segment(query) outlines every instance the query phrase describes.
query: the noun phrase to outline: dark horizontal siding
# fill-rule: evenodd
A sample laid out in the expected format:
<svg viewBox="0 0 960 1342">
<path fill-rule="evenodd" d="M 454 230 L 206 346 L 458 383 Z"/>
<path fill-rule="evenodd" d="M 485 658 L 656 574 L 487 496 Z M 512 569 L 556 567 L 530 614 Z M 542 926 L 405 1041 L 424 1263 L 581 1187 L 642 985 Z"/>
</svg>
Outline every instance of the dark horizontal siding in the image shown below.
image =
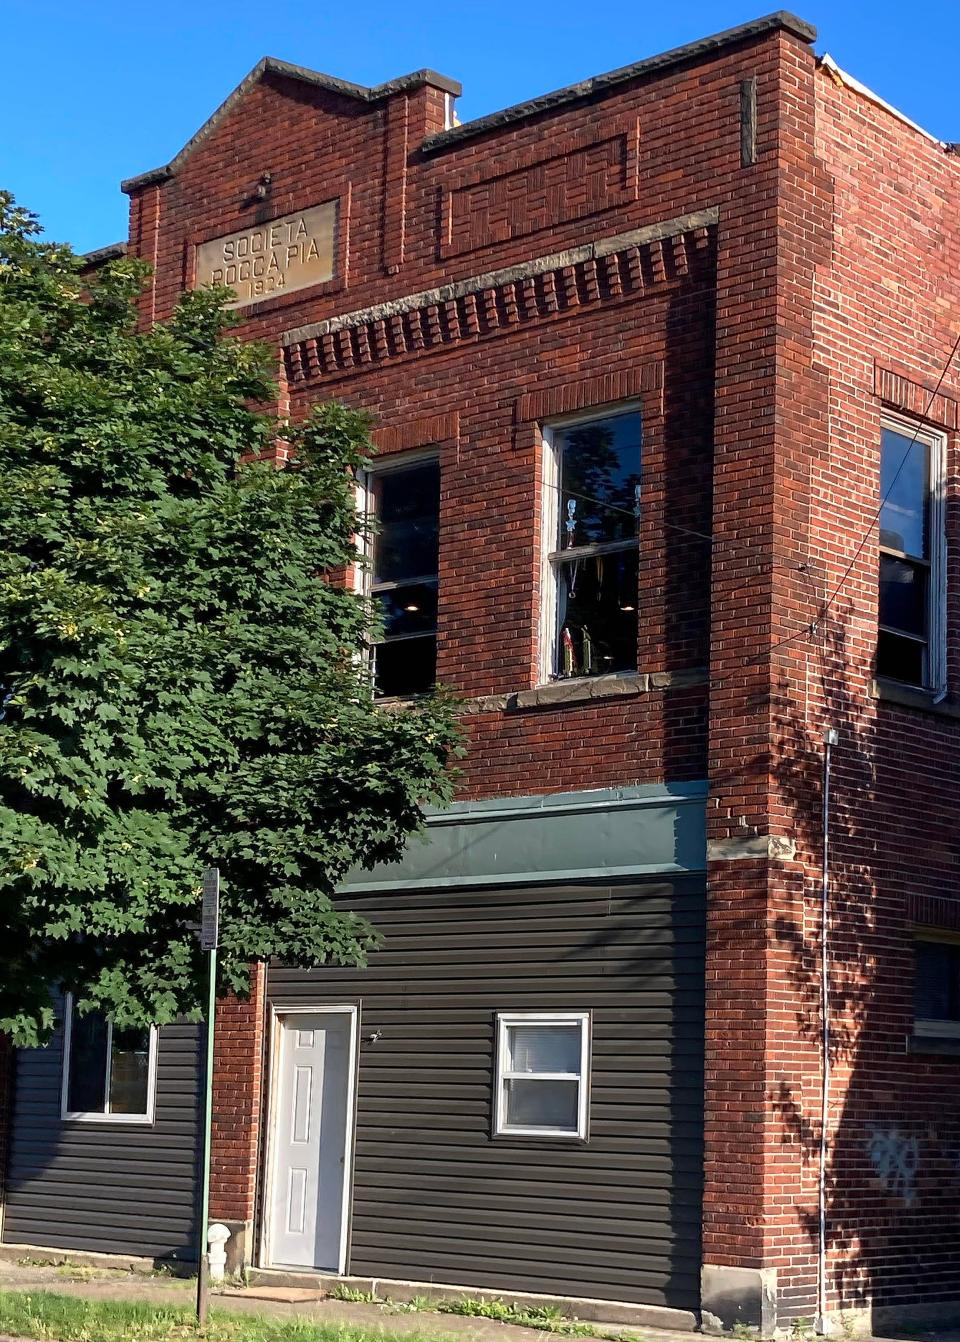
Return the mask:
<svg viewBox="0 0 960 1342">
<path fill-rule="evenodd" d="M 159 1031 L 155 1122 L 150 1126 L 61 1121 L 62 1034 L 59 1030 L 48 1048 L 18 1051 L 3 1231 L 3 1242 L 157 1257 L 193 1258 L 196 1252 L 195 1210 L 197 1193 L 199 1090 L 201 1077 L 200 1028 L 178 1024 Z"/>
<path fill-rule="evenodd" d="M 619 886 L 382 894 L 353 897 L 348 903 L 378 926 L 385 943 L 363 972 L 338 969 L 307 973 L 272 966 L 268 992 L 275 1007 L 361 1002 L 361 1036 L 350 1267 L 352 1273 L 694 1308 L 699 1295 L 703 1105 L 704 895 L 702 877 Z M 588 1143 L 491 1138 L 496 1011 L 516 1009 L 590 1009 L 593 1023 L 590 1135 Z"/>
</svg>

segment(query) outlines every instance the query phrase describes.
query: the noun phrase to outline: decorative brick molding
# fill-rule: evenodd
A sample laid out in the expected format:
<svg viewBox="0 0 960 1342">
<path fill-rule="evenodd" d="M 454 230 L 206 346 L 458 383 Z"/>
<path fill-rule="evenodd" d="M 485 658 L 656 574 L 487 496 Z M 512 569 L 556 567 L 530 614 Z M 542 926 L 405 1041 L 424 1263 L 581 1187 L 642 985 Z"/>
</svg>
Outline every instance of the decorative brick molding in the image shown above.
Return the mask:
<svg viewBox="0 0 960 1342">
<path fill-rule="evenodd" d="M 688 276 L 693 270 L 712 266 L 712 226 L 717 220 L 717 210 L 710 209 L 537 258 L 514 267 L 475 276 L 432 290 L 424 291 L 287 332 L 282 341 L 288 376 L 293 384 L 380 363 L 406 355 L 444 348 L 593 304 L 642 295 L 655 286 Z"/>
<path fill-rule="evenodd" d="M 955 431 L 958 426 L 958 402 L 940 391 L 934 396 L 931 389 L 876 363 L 874 367 L 874 393 L 887 404 L 894 408 Z"/>
<path fill-rule="evenodd" d="M 638 199 L 639 124 L 635 118 L 621 127 L 610 127 L 606 135 L 588 132 L 573 136 L 563 150 L 546 157 L 539 146 L 528 150 L 505 171 L 491 173 L 488 165 L 470 170 L 460 181 L 442 192 L 440 256 L 455 256 L 623 205 Z"/>
<path fill-rule="evenodd" d="M 592 407 L 629 399 L 662 390 L 664 377 L 663 361 L 657 360 L 626 370 L 571 382 L 549 390 L 524 394 L 515 401 L 514 419 L 516 423 L 542 420 Z"/>
<path fill-rule="evenodd" d="M 374 430 L 372 436 L 379 453 L 384 454 L 414 449 L 457 439 L 459 435 L 459 412 L 454 411 L 443 414 L 419 417 L 397 425 L 389 425 Z"/>
<path fill-rule="evenodd" d="M 388 274 L 396 273 L 404 261 L 406 228 L 409 121 L 409 97 L 405 94 L 387 102 L 385 122 L 383 224 L 381 244 L 383 270 Z"/>
<path fill-rule="evenodd" d="M 920 894 L 910 894 L 906 900 L 906 917 L 919 927 L 948 929 L 952 931 L 960 931 L 960 900 L 939 896 Z"/>
</svg>

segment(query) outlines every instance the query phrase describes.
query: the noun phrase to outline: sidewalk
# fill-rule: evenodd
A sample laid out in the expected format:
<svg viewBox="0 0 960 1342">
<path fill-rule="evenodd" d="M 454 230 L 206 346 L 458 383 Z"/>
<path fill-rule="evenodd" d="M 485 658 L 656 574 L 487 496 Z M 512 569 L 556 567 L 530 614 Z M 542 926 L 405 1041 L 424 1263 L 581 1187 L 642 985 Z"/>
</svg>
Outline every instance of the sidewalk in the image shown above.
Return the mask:
<svg viewBox="0 0 960 1342">
<path fill-rule="evenodd" d="M 226 1287 L 211 1295 L 211 1308 L 270 1317 L 367 1327 L 375 1334 L 409 1335 L 460 1342 L 536 1342 L 565 1335 L 484 1318 L 441 1313 L 427 1309 L 412 1310 L 384 1303 L 345 1301 L 325 1296 L 312 1289 L 263 1285 L 247 1287 Z M 43 1292 L 93 1301 L 133 1301 L 178 1307 L 191 1307 L 196 1297 L 196 1281 L 159 1274 L 146 1274 L 119 1269 L 33 1263 L 26 1258 L 20 1261 L 0 1261 L 0 1291 Z M 682 1342 L 692 1334 L 598 1324 L 599 1337 L 634 1338 L 639 1342 Z M 578 1337 L 577 1342 L 590 1342 L 590 1337 Z"/>
<path fill-rule="evenodd" d="M 443 1313 L 427 1308 L 412 1309 L 386 1302 L 348 1301 L 326 1296 L 316 1289 L 277 1285 L 262 1285 L 246 1287 L 228 1286 L 211 1294 L 211 1309 L 281 1320 L 368 1329 L 371 1342 L 390 1336 L 434 1342 L 573 1342 L 572 1333 L 500 1322 L 486 1318 Z M 62 1296 L 94 1302 L 116 1301 L 192 1309 L 196 1295 L 196 1280 L 177 1278 L 164 1273 L 108 1267 L 90 1267 L 69 1263 L 42 1263 L 29 1259 L 26 1248 L 22 1260 L 0 1258 L 0 1291 Z M 599 1324 L 596 1335 L 576 1331 L 576 1342 L 691 1342 L 700 1334 Z M 918 1329 L 897 1333 L 898 1342 L 960 1342 L 960 1328 Z M 891 1338 L 858 1338 L 855 1342 L 892 1342 Z M 0 1334 L 0 1342 L 25 1342 L 22 1338 L 12 1339 Z"/>
</svg>

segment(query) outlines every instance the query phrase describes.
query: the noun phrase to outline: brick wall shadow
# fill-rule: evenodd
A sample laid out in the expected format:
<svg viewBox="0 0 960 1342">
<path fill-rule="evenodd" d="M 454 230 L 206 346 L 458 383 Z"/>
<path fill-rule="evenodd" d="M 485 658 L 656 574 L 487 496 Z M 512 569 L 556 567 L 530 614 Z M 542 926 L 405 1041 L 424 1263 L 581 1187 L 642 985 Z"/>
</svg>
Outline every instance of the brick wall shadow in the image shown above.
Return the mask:
<svg viewBox="0 0 960 1342">
<path fill-rule="evenodd" d="M 925 1060 L 911 1054 L 914 964 L 907 895 L 924 881 L 930 835 L 918 830 L 915 810 L 910 825 L 896 811 L 905 798 L 903 723 L 891 724 L 887 705 L 870 712 L 863 679 L 855 679 L 856 651 L 847 645 L 854 607 L 842 602 L 824 623 L 807 669 L 809 684 L 840 736 L 833 753 L 830 814 L 829 973 L 831 1091 L 826 1172 L 826 1220 L 828 1308 L 845 1310 L 936 1305 L 960 1298 L 960 1216 L 960 1096 L 955 1059 Z M 781 680 L 775 687 L 776 748 L 772 771 L 796 822 L 796 838 L 806 864 L 802 898 L 783 902 L 772 929 L 773 946 L 786 964 L 802 1065 L 773 1077 L 771 1102 L 781 1121 L 780 1141 L 787 1168 L 797 1158 L 795 1232 L 810 1249 L 805 1264 L 782 1267 L 782 1303 L 787 1316 L 810 1316 L 816 1309 L 815 1263 L 819 1240 L 816 1192 L 820 1146 L 820 1069 L 821 1047 L 820 916 L 822 845 L 823 730 L 797 711 L 796 686 Z"/>
<path fill-rule="evenodd" d="M 659 694 L 663 776 L 666 780 L 707 776 L 707 672 L 710 642 L 710 609 L 715 331 L 715 269 L 711 260 L 672 295 L 666 312 L 662 436 L 656 455 L 656 496 L 641 514 L 640 551 L 641 558 L 640 667 L 665 673 L 673 682 Z"/>
</svg>

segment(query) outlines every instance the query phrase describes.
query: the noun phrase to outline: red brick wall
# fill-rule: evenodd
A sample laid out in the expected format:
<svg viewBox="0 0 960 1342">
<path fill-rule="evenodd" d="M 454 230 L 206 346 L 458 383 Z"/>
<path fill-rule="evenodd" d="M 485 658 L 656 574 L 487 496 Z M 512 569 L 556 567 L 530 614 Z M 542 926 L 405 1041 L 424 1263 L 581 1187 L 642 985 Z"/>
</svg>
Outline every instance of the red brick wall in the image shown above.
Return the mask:
<svg viewBox="0 0 960 1342">
<path fill-rule="evenodd" d="M 524 122 L 425 158 L 417 152 L 419 127 L 438 128 L 443 96 L 431 88 L 404 96 L 405 115 L 390 101 L 369 106 L 274 77 L 251 90 L 191 155 L 172 180 L 134 195 L 132 237 L 159 265 L 151 310 L 168 313 L 189 271 L 192 245 L 253 219 L 245 199 L 261 172 L 271 171 L 275 187 L 265 210 L 271 217 L 337 194 L 348 204 L 346 286 L 330 294 L 295 293 L 260 304 L 241 330 L 268 338 L 324 317 L 710 206 L 732 213 L 726 234 L 736 240 L 741 197 L 770 193 L 776 161 L 747 183 L 739 159 L 739 79 L 760 70 L 762 108 L 771 126 L 776 41 L 767 40 L 560 111 L 544 123 Z M 434 350 L 381 360 L 375 370 L 348 368 L 288 385 L 294 415 L 319 398 L 335 396 L 374 408 L 383 426 L 403 426 L 424 416 L 459 413 L 459 433 L 443 444 L 445 537 L 441 591 L 441 677 L 467 696 L 508 695 L 536 684 L 540 438 L 534 423 L 517 422 L 519 400 L 528 390 L 583 385 L 590 405 L 603 399 L 601 378 L 659 365 L 667 370 L 659 395 L 646 398 L 642 671 L 701 678 L 707 662 L 707 589 L 714 328 L 713 269 L 708 236 L 680 250 L 669 240 L 646 256 L 638 285 L 614 292 L 601 274 L 598 301 Z M 588 706 L 472 714 L 463 795 L 542 791 L 703 776 L 705 743 L 705 690 L 696 684 Z M 489 192 L 506 192 L 514 236 L 505 240 Z M 395 137 L 405 133 L 409 150 L 402 172 Z M 437 232 L 438 203 L 453 232 Z"/>
<path fill-rule="evenodd" d="M 265 1030 L 265 965 L 252 967 L 250 995 L 244 1000 L 232 997 L 218 1001 L 216 1016 L 211 1158 L 210 1220 L 248 1222 L 254 1217 L 263 1081 Z"/>
<path fill-rule="evenodd" d="M 523 710 L 484 705 L 465 719 L 470 742 L 461 790 L 464 796 L 529 793 L 703 776 L 707 762 L 706 665 L 718 676 L 708 743 L 717 837 L 741 823 L 765 834 L 768 809 L 769 671 L 762 665 L 774 630 L 769 556 L 774 535 L 771 485 L 776 461 L 777 315 L 784 289 L 776 239 L 781 89 L 808 49 L 791 37 L 772 35 L 423 157 L 417 147 L 442 101 L 436 89 L 370 107 L 273 77 L 255 88 L 204 140 L 169 183 L 140 190 L 132 205 L 132 242 L 158 265 L 147 316 L 167 314 L 189 274 L 193 244 L 252 220 L 244 199 L 262 172 L 273 174 L 270 218 L 339 194 L 344 228 L 345 283 L 336 292 L 289 294 L 249 312 L 242 333 L 276 340 L 284 330 L 704 209 L 717 210 L 720 227 L 667 239 L 613 265 L 584 266 L 578 277 L 507 286 L 486 318 L 482 302 L 428 315 L 442 338 L 422 350 L 423 335 L 381 323 L 368 345 L 330 338 L 291 370 L 286 393 L 295 416 L 330 395 L 373 408 L 384 428 L 384 451 L 414 442 L 418 420 L 458 417 L 441 443 L 444 526 L 441 583 L 441 677 L 469 697 L 511 696 L 537 682 L 541 413 L 531 413 L 531 391 L 549 408 L 576 386 L 576 405 L 600 404 L 639 375 L 645 424 L 640 671 L 684 679 L 624 699 Z M 750 1136 L 730 1138 L 731 1096 L 763 1086 L 763 1025 L 750 987 L 765 976 L 766 864 L 730 865 L 716 887 L 709 1108 L 706 1257 L 719 1262 L 754 1261 L 764 1204 L 764 1123 L 750 1118 Z M 247 1144 L 222 1167 L 222 1214 L 243 1218 L 253 1196 L 240 1178 L 253 1146 Z M 740 83 L 758 78 L 758 163 L 744 168 L 740 151 Z M 758 920 L 756 944 L 744 937 L 731 949 L 727 919 L 742 920 L 744 904 Z M 731 962 L 741 974 L 739 993 L 723 991 Z M 740 674 L 745 652 L 758 658 L 757 673 Z M 707 599 L 713 529 L 713 606 Z M 260 1044 L 254 1032 L 251 1056 L 259 1067 Z M 233 1102 L 234 1069 L 222 1093 Z M 712 470 L 715 414 L 718 463 Z"/>
<path fill-rule="evenodd" d="M 950 344 L 957 257 L 957 160 L 817 69 L 807 45 L 780 32 L 422 155 L 422 136 L 442 126 L 443 92 L 429 87 L 366 105 L 274 76 L 250 90 L 164 185 L 143 187 L 132 199 L 131 246 L 158 266 L 144 315 L 166 316 L 189 275 L 193 245 L 254 220 L 245 196 L 264 171 L 275 180 L 263 219 L 340 196 L 344 269 L 337 287 L 284 295 L 246 311 L 242 333 L 278 342 L 284 331 L 683 215 L 715 209 L 717 219 L 601 264 L 569 265 L 412 316 L 297 344 L 284 361 L 283 403 L 297 416 L 332 396 L 376 411 L 384 453 L 436 441 L 442 462 L 441 677 L 472 701 L 461 795 L 477 798 L 709 776 L 710 875 L 704 1253 L 706 1263 L 777 1268 L 783 1315 L 812 1313 L 816 1286 L 816 1165 L 820 1081 L 816 969 L 823 727 L 837 725 L 833 1005 L 838 1017 L 830 1176 L 831 1303 L 906 1299 L 923 1271 L 926 1298 L 945 1293 L 959 1147 L 954 1063 L 906 1056 L 911 968 L 908 923 L 925 895 L 954 910 L 956 722 L 870 698 L 876 617 L 876 542 L 870 540 L 827 618 L 807 633 L 877 507 L 880 390 L 917 406 L 916 384 L 932 388 Z M 641 694 L 588 703 L 519 708 L 505 701 L 538 682 L 541 419 L 628 394 L 641 397 L 645 425 L 640 670 L 660 678 Z M 252 1215 L 262 1044 L 259 1005 L 222 1009 L 217 1214 L 240 1220 Z M 757 79 L 757 162 L 741 163 L 740 84 Z M 910 1188 L 885 1186 L 881 1157 L 912 1150 L 920 1155 Z M 956 370 L 937 409 L 951 426 L 950 499 L 956 490 Z M 949 629 L 952 693 L 960 689 L 960 620 Z M 766 856 L 767 835 L 796 844 Z"/>
<path fill-rule="evenodd" d="M 796 983 L 779 945 L 781 927 L 805 916 L 803 874 L 789 847 L 798 830 L 798 813 L 815 815 L 819 795 L 806 776 L 793 777 L 793 742 L 783 751 L 784 725 L 794 719 L 796 689 L 809 655 L 801 635 L 814 614 L 814 594 L 806 568 L 810 468 L 816 459 L 825 419 L 824 383 L 812 362 L 813 275 L 825 246 L 826 184 L 813 155 L 813 60 L 808 48 L 782 38 L 770 76 L 776 87 L 766 99 L 761 77 L 758 104 L 758 158 L 726 248 L 721 234 L 718 280 L 716 423 L 714 488 L 708 835 L 711 842 L 708 918 L 705 1264 L 777 1269 L 779 1294 L 789 1296 L 795 1277 L 807 1285 L 814 1278 L 816 1245 L 809 1232 L 811 1185 L 808 1153 L 793 1126 L 807 1133 L 817 1086 L 816 1039 L 796 1033 Z"/>
<path fill-rule="evenodd" d="M 827 382 L 829 419 L 820 436 L 826 448 L 811 462 L 809 544 L 811 578 L 820 594 L 833 592 L 865 531 L 870 537 L 808 653 L 808 674 L 793 681 L 792 717 L 813 769 L 825 722 L 837 725 L 833 850 L 834 914 L 831 996 L 836 1018 L 834 1101 L 830 1113 L 829 1198 L 830 1288 L 835 1303 L 956 1300 L 960 1248 L 960 1072 L 955 1058 L 909 1055 L 913 977 L 912 920 L 958 926 L 959 919 L 957 808 L 960 723 L 931 709 L 902 707 L 870 697 L 876 623 L 879 442 L 883 392 L 895 408 L 913 412 L 926 406 L 956 336 L 960 297 L 960 164 L 941 147 L 821 70 L 815 77 L 816 151 L 832 187 L 831 251 L 816 264 L 813 362 Z M 960 367 L 952 366 L 929 413 L 949 431 L 947 472 L 948 578 L 948 713 L 960 691 L 956 422 Z M 799 980 L 801 1031 L 817 1028 L 810 967 L 791 954 L 784 969 Z M 809 884 L 817 886 L 815 816 L 805 821 Z M 808 916 L 801 945 L 815 941 Z"/>
</svg>

